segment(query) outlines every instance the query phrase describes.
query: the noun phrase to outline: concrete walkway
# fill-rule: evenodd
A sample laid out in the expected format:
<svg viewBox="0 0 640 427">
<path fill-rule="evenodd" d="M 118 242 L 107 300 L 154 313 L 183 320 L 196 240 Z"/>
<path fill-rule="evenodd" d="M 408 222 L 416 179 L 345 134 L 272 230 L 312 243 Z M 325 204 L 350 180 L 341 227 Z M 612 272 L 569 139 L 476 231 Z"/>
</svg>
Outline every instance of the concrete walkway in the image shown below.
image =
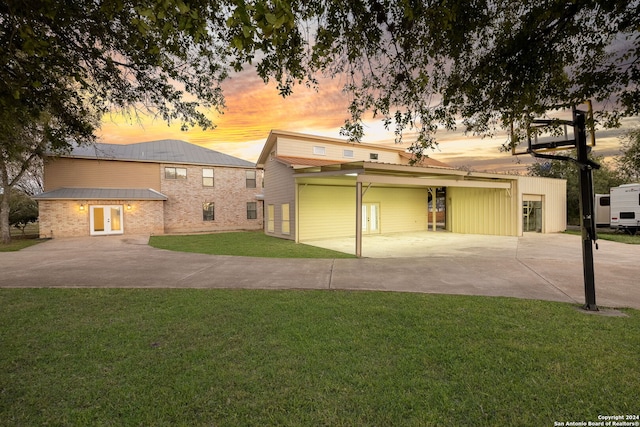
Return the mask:
<svg viewBox="0 0 640 427">
<path fill-rule="evenodd" d="M 148 247 L 148 236 L 118 236 L 54 239 L 17 252 L 0 253 L 0 287 L 86 287 L 155 288 L 227 288 L 372 290 L 498 296 L 566 302 L 584 304 L 581 245 L 579 236 L 528 234 L 521 238 L 427 233 L 421 235 L 367 236 L 363 243 L 363 254 L 368 258 L 356 259 L 281 259 L 216 256 L 175 252 Z M 597 304 L 602 307 L 629 307 L 640 309 L 640 245 L 627 245 L 601 240 L 595 258 Z M 353 239 L 346 242 L 312 242 L 320 246 L 352 244 Z"/>
</svg>

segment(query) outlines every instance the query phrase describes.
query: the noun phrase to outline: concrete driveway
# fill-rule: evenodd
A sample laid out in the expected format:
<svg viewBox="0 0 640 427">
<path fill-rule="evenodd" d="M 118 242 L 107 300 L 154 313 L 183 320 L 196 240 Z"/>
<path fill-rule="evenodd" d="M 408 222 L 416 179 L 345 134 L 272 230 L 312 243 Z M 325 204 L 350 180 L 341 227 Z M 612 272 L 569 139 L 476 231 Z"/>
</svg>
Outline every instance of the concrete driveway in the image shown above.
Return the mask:
<svg viewBox="0 0 640 427">
<path fill-rule="evenodd" d="M 584 288 L 582 274 L 581 242 L 579 236 L 530 234 L 520 238 L 425 232 L 421 234 L 364 237 L 362 259 L 280 259 L 216 256 L 175 252 L 152 248 L 147 245 L 148 236 L 115 236 L 56 239 L 13 253 L 0 253 L 0 287 L 57 287 L 186 288 L 320 289 L 372 290 L 498 296 L 566 302 L 584 304 Z M 595 252 L 596 286 L 597 304 L 602 307 L 629 307 L 640 309 L 640 284 L 638 280 L 640 252 L 640 245 L 627 245 L 599 240 L 600 250 Z M 353 245 L 353 238 L 346 241 L 312 242 L 317 246 Z"/>
</svg>

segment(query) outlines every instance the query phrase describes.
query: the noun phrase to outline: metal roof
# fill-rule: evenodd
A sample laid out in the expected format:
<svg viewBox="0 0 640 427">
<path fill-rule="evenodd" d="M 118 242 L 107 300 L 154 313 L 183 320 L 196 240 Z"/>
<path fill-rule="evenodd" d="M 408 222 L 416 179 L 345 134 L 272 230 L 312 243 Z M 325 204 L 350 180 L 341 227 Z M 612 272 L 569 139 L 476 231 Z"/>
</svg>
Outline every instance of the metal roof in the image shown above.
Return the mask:
<svg viewBox="0 0 640 427">
<path fill-rule="evenodd" d="M 74 147 L 70 153 L 61 156 L 66 157 L 71 157 L 97 159 L 112 160 L 139 161 L 147 162 L 189 164 L 241 167 L 254 168 L 254 163 L 183 141 L 166 139 L 162 140 L 120 145 L 114 144 L 96 143 L 92 145 Z"/>
<path fill-rule="evenodd" d="M 287 156 L 276 156 L 276 159 L 288 165 L 295 166 L 305 167 L 314 166 L 324 166 L 340 164 L 349 162 L 342 162 L 334 160 L 330 160 L 313 158 L 307 158 Z"/>
<path fill-rule="evenodd" d="M 169 198 L 161 193 L 152 189 L 147 189 L 129 188 L 125 189 L 111 188 L 60 188 L 52 191 L 42 193 L 32 198 L 39 200 L 162 200 L 166 200 Z"/>
</svg>

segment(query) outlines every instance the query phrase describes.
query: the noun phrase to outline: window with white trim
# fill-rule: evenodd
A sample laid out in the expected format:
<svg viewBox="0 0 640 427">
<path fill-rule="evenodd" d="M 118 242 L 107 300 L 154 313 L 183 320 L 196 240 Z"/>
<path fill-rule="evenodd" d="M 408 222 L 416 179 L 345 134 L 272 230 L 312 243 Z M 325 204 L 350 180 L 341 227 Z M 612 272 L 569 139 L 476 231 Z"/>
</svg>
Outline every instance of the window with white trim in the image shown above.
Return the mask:
<svg viewBox="0 0 640 427">
<path fill-rule="evenodd" d="M 316 155 L 322 155 L 322 156 L 326 155 L 326 148 L 322 146 L 313 146 L 313 154 Z"/>
<path fill-rule="evenodd" d="M 203 179 L 202 183 L 203 187 L 214 187 L 214 170 L 212 169 L 206 169 L 206 168 L 202 170 L 202 175 Z"/>
<path fill-rule="evenodd" d="M 249 170 L 251 171 L 246 171 L 246 188 L 256 188 L 256 171 L 254 170 Z"/>
</svg>

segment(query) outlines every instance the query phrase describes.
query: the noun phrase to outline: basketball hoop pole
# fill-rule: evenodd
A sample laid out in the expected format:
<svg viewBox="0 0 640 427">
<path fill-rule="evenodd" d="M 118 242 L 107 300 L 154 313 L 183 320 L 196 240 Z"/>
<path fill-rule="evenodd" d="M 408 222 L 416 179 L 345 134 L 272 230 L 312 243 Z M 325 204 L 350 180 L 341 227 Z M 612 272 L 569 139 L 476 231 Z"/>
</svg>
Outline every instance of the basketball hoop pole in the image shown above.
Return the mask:
<svg viewBox="0 0 640 427">
<path fill-rule="evenodd" d="M 594 198 L 592 168 L 593 162 L 589 160 L 588 155 L 589 150 L 586 141 L 586 120 L 585 113 L 574 108 L 573 111 L 574 133 L 576 142 L 577 156 L 577 163 L 580 168 L 579 174 L 580 194 L 579 200 L 580 204 L 580 212 L 583 264 L 583 269 L 585 292 L 585 304 L 583 308 L 590 311 L 599 311 L 596 304 L 594 267 L 593 252 L 593 244 L 597 238 L 596 234 L 595 219 L 593 214 L 594 206 Z"/>
<path fill-rule="evenodd" d="M 573 121 L 551 120 L 533 120 L 533 124 L 541 125 L 562 124 L 573 127 L 574 135 L 574 140 L 567 139 L 558 141 L 544 142 L 532 141 L 530 135 L 528 139 L 528 148 L 526 152 L 538 158 L 573 162 L 579 166 L 579 179 L 580 191 L 579 195 L 583 264 L 584 285 L 585 289 L 585 302 L 583 309 L 591 311 L 599 311 L 596 302 L 593 251 L 594 242 L 597 250 L 597 238 L 594 209 L 593 169 L 599 169 L 600 165 L 588 158 L 590 148 L 587 144 L 586 129 L 587 121 L 586 114 L 590 114 L 590 121 L 593 122 L 591 105 L 589 103 L 589 112 L 579 110 L 573 107 Z M 576 148 L 576 158 L 564 155 L 545 154 L 546 151 L 552 151 L 566 148 Z M 595 143 L 593 127 L 591 123 L 592 147 Z M 517 153 L 514 148 L 513 154 L 518 155 L 524 153 Z"/>
</svg>

